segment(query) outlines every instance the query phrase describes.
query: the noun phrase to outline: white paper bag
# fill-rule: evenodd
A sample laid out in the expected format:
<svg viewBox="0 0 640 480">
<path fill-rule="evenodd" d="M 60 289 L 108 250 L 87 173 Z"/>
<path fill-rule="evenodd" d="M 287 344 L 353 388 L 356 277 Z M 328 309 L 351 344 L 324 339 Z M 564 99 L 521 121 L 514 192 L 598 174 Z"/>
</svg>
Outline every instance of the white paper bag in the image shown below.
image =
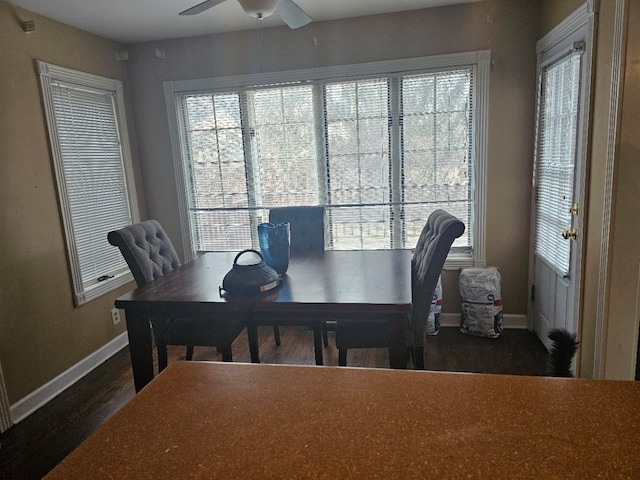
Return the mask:
<svg viewBox="0 0 640 480">
<path fill-rule="evenodd" d="M 462 311 L 460 325 L 461 333 L 493 338 L 499 337 L 503 329 L 503 312 L 501 290 L 501 276 L 499 271 L 495 266 L 486 268 L 470 268 L 461 270 L 459 285 L 462 302 L 461 307 Z"/>
</svg>

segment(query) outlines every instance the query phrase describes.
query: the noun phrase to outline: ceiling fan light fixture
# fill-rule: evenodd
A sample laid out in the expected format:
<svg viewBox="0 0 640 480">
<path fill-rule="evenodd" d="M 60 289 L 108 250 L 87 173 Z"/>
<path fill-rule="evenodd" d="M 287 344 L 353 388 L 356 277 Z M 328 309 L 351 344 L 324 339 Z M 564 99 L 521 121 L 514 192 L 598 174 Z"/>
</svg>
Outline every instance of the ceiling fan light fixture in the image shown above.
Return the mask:
<svg viewBox="0 0 640 480">
<path fill-rule="evenodd" d="M 279 0 L 238 0 L 244 11 L 248 14 L 254 17 L 259 18 L 266 18 L 274 13 L 278 5 Z"/>
</svg>

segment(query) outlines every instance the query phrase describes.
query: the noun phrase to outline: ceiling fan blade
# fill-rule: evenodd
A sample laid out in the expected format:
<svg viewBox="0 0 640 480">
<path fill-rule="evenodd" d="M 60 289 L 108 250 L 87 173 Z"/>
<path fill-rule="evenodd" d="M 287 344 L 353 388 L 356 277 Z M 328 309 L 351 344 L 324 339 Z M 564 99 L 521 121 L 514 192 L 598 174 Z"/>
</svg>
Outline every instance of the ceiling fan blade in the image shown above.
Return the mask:
<svg viewBox="0 0 640 480">
<path fill-rule="evenodd" d="M 275 13 L 279 15 L 282 20 L 292 29 L 295 29 L 306 25 L 313 20 L 292 0 L 279 0 L 279 2 Z"/>
<path fill-rule="evenodd" d="M 198 14 L 219 4 L 227 0 L 207 0 L 203 2 L 183 11 L 178 14 L 180 15 L 193 15 Z"/>
</svg>

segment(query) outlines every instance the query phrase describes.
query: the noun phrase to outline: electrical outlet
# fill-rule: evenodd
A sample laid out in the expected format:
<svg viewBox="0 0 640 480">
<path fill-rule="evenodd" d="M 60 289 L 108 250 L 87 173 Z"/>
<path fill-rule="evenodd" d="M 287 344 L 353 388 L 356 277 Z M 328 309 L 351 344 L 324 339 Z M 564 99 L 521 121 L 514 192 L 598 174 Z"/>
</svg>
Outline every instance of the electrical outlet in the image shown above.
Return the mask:
<svg viewBox="0 0 640 480">
<path fill-rule="evenodd" d="M 114 326 L 118 324 L 120 321 L 120 314 L 118 309 L 117 308 L 113 308 L 111 311 L 111 315 L 113 324 Z"/>
</svg>

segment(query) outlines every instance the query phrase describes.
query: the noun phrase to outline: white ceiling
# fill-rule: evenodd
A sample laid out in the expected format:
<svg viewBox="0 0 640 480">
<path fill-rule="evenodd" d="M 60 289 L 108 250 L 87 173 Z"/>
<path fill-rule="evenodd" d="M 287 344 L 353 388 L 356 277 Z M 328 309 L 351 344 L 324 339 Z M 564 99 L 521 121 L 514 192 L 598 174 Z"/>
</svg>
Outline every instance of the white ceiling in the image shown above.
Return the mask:
<svg viewBox="0 0 640 480">
<path fill-rule="evenodd" d="M 165 39 L 186 37 L 256 28 L 256 20 L 245 13 L 236 0 L 228 0 L 204 12 L 194 16 L 179 16 L 178 13 L 204 0 L 6 0 L 11 4 L 123 44 Z M 419 9 L 463 3 L 470 3 L 481 0 L 296 0 L 299 6 L 315 21 L 328 20 Z M 263 20 L 263 28 L 285 25 L 276 14 Z M 29 19 L 20 14 L 21 20 L 25 21 Z"/>
</svg>

